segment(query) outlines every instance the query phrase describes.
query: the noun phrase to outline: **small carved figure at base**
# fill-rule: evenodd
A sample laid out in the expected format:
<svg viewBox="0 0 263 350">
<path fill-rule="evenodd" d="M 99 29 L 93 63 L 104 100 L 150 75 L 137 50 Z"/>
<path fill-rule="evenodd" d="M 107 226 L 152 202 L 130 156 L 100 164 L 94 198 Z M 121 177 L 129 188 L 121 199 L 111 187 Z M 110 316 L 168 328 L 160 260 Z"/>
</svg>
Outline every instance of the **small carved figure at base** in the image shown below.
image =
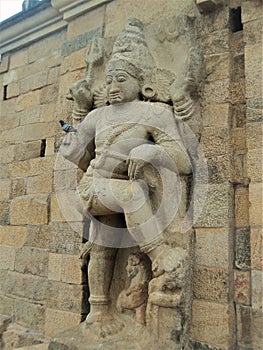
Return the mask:
<svg viewBox="0 0 263 350">
<path fill-rule="evenodd" d="M 149 260 L 145 254 L 139 252 L 131 254 L 128 259 L 128 264 L 126 268 L 127 274 L 130 279 L 131 279 L 129 287 L 120 293 L 117 302 L 117 310 L 120 312 L 124 312 L 125 309 L 131 310 L 135 310 L 136 316 L 136 321 L 141 324 L 145 325 L 145 320 L 146 306 L 148 295 L 148 284 L 151 277 L 151 273 Z"/>
</svg>

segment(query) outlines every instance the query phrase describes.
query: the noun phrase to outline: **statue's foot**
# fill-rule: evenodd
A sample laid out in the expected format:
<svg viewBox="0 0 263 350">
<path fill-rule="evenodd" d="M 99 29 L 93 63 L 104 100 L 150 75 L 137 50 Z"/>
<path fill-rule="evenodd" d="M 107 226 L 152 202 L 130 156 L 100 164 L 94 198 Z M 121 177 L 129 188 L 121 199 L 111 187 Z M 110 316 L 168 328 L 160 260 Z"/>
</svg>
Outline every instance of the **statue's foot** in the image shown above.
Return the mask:
<svg viewBox="0 0 263 350">
<path fill-rule="evenodd" d="M 99 336 L 104 338 L 105 337 L 111 335 L 117 334 L 118 333 L 123 329 L 124 325 L 122 321 L 120 320 L 116 314 L 112 314 L 107 311 L 108 312 L 91 312 L 87 317 L 85 323 L 86 324 L 86 328 L 90 330 Z"/>
</svg>

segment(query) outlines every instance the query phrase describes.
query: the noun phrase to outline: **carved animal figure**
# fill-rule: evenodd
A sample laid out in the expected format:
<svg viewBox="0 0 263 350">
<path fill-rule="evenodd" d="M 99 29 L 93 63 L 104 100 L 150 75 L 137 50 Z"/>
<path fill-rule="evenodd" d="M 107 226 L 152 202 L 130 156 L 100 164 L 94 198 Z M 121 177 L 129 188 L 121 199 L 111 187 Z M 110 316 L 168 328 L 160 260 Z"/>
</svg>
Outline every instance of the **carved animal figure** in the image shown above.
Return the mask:
<svg viewBox="0 0 263 350">
<path fill-rule="evenodd" d="M 124 312 L 124 309 L 135 310 L 136 316 L 136 320 L 138 323 L 145 324 L 145 316 L 146 306 L 148 295 L 148 285 L 151 275 L 150 265 L 146 255 L 139 252 L 131 254 L 128 259 L 128 263 L 126 269 L 128 277 L 131 279 L 129 287 L 121 292 L 118 297 L 117 302 L 117 310 L 120 312 Z"/>
</svg>

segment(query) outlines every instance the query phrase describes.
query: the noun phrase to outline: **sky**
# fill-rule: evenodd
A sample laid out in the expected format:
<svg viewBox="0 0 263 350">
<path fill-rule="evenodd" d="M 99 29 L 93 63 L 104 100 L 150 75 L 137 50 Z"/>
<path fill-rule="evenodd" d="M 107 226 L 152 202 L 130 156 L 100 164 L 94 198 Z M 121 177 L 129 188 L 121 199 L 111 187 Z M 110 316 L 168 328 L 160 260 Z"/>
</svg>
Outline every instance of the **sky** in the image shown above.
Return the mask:
<svg viewBox="0 0 263 350">
<path fill-rule="evenodd" d="M 22 11 L 22 4 L 23 0 L 0 0 L 0 22 L 8 18 L 21 11 Z"/>
</svg>

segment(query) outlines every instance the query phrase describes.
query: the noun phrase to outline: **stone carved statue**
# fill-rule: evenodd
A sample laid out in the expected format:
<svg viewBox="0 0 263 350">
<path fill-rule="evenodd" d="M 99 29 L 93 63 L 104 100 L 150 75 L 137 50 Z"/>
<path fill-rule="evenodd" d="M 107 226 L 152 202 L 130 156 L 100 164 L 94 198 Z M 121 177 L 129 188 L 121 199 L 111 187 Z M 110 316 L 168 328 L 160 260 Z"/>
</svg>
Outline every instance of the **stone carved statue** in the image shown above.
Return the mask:
<svg viewBox="0 0 263 350">
<path fill-rule="evenodd" d="M 186 78 L 180 90 L 176 91 L 175 75 L 167 70 L 157 68 L 146 42 L 143 31 L 143 25 L 139 20 L 131 19 L 114 43 L 112 54 L 106 65 L 105 74 L 106 89 L 102 86 L 91 94 L 90 82 L 85 78 L 71 87 L 71 98 L 75 99 L 73 118 L 79 122 L 85 112 L 91 108 L 92 100 L 94 108 L 77 127 L 77 132 L 67 134 L 62 141 L 60 152 L 65 158 L 76 164 L 85 172 L 77 188 L 77 208 L 86 217 L 90 218 L 91 224 L 89 240 L 85 245 L 81 257 L 84 262 L 89 254 L 88 275 L 90 294 L 90 311 L 85 322 L 85 328 L 102 337 L 106 337 L 120 333 L 125 326 L 122 320 L 111 306 L 110 288 L 114 270 L 117 248 L 136 246 L 151 259 L 154 279 L 149 283 L 149 297 L 147 309 L 147 326 L 151 324 L 151 310 L 153 305 L 174 309 L 181 306 L 186 285 L 183 281 L 190 264 L 184 253 L 176 248 L 172 248 L 166 243 L 163 232 L 174 218 L 180 204 L 180 176 L 191 174 L 191 165 L 188 154 L 180 135 L 177 116 L 183 115 L 190 119 L 194 112 L 194 91 L 192 80 Z M 126 309 L 135 310 L 137 323 L 145 324 L 145 313 L 148 296 L 148 283 L 151 276 L 138 252 L 129 257 L 127 271 L 131 281 L 129 287 L 120 293 L 117 302 L 117 310 L 122 312 Z M 174 114 L 171 105 L 174 101 Z"/>
<path fill-rule="evenodd" d="M 128 259 L 128 263 L 126 268 L 128 277 L 131 279 L 130 282 L 129 287 L 121 292 L 118 297 L 117 302 L 117 310 L 120 312 L 124 312 L 125 309 L 131 310 L 135 310 L 136 314 L 136 321 L 141 324 L 145 325 L 146 321 L 146 308 L 148 296 L 148 285 L 151 278 L 151 272 L 150 267 L 145 255 L 141 253 L 137 252 L 129 255 Z"/>
</svg>

